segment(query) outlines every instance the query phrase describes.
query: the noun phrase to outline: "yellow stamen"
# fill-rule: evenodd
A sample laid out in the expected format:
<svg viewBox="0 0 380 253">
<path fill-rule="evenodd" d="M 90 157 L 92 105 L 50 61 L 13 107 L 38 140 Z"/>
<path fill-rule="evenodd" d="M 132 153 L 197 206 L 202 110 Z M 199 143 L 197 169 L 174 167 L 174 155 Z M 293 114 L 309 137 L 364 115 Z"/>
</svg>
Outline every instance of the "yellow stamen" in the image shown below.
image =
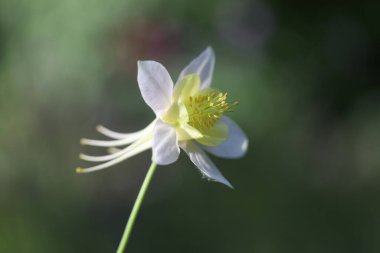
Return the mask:
<svg viewBox="0 0 380 253">
<path fill-rule="evenodd" d="M 232 112 L 231 107 L 237 105 L 237 102 L 231 103 L 227 103 L 227 93 L 222 93 L 214 90 L 205 94 L 201 94 L 193 96 L 189 96 L 188 100 L 185 104 L 189 114 L 189 124 L 195 128 L 202 132 L 214 126 L 216 122 L 220 119 L 223 114 L 227 112 Z"/>
</svg>

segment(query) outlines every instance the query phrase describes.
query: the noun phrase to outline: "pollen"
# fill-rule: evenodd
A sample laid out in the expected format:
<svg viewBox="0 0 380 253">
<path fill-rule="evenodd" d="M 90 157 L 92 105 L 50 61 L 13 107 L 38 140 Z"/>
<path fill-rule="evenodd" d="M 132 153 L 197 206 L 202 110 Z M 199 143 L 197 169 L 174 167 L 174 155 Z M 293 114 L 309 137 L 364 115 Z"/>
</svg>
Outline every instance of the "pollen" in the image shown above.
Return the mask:
<svg viewBox="0 0 380 253">
<path fill-rule="evenodd" d="M 216 91 L 213 91 L 206 94 L 201 94 L 193 96 L 189 96 L 189 98 L 186 104 L 186 107 L 189 114 L 189 124 L 200 131 L 203 132 L 215 125 L 216 122 L 221 118 L 224 113 L 228 112 L 232 112 L 232 107 L 238 104 L 238 102 L 231 103 L 227 102 L 227 93 L 224 93 Z"/>
</svg>

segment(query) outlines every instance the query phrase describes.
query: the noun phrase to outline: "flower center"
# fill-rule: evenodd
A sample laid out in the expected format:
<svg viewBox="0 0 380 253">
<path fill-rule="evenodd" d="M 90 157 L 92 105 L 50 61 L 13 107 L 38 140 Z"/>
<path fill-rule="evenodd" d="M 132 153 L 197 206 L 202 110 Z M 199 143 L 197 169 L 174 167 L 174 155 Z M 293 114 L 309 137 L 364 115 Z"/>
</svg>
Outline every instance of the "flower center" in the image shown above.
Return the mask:
<svg viewBox="0 0 380 253">
<path fill-rule="evenodd" d="M 185 104 L 187 110 L 189 115 L 189 125 L 197 129 L 202 132 L 212 127 L 221 117 L 225 112 L 232 112 L 231 107 L 237 105 L 238 102 L 231 103 L 227 102 L 227 93 L 222 93 L 214 90 L 206 94 L 202 94 L 193 96 L 189 96 L 188 100 Z"/>
</svg>

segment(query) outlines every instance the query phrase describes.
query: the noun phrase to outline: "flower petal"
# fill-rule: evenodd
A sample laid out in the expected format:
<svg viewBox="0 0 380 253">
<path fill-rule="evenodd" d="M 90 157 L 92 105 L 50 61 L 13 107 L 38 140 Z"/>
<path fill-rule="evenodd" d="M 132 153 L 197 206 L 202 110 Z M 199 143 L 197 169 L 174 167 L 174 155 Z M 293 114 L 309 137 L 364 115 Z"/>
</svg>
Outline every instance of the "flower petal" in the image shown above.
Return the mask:
<svg viewBox="0 0 380 253">
<path fill-rule="evenodd" d="M 140 90 L 144 100 L 152 109 L 157 115 L 161 115 L 164 112 L 170 107 L 171 103 L 172 96 L 173 90 L 173 83 L 171 78 L 169 74 L 165 68 L 160 63 L 153 61 L 138 61 L 138 82 Z"/>
<path fill-rule="evenodd" d="M 219 182 L 226 185 L 231 188 L 233 188 L 229 181 L 225 178 L 208 157 L 201 148 L 197 146 L 194 142 L 189 141 L 181 144 L 181 146 L 185 151 L 188 155 L 191 161 L 194 163 L 204 176 L 211 180 Z"/>
<path fill-rule="evenodd" d="M 202 146 L 206 151 L 216 156 L 226 158 L 239 158 L 243 156 L 246 152 L 248 148 L 248 138 L 239 126 L 231 119 L 225 116 L 220 119 L 228 126 L 228 136 L 226 140 L 221 144 L 217 146 Z"/>
<path fill-rule="evenodd" d="M 153 138 L 152 153 L 153 151 L 152 160 L 159 165 L 165 165 L 170 164 L 174 162 L 178 159 L 180 152 L 177 139 L 176 129 L 170 125 L 160 120 L 158 120 L 155 126 L 153 134 Z"/>
<path fill-rule="evenodd" d="M 215 55 L 213 49 L 210 47 L 208 47 L 196 58 L 184 69 L 181 72 L 177 82 L 178 83 L 186 76 L 190 74 L 198 74 L 201 80 L 201 89 L 209 87 L 211 85 L 213 72 L 215 63 Z"/>
<path fill-rule="evenodd" d="M 139 140 L 135 142 L 135 143 L 128 147 L 128 150 L 125 150 L 119 155 L 114 159 L 108 161 L 104 163 L 94 166 L 86 168 L 82 168 L 80 167 L 76 169 L 77 174 L 78 173 L 86 173 L 104 169 L 110 167 L 119 163 L 125 160 L 146 150 L 151 148 L 152 146 L 151 136 L 146 136 Z M 90 156 L 85 158 L 90 158 L 91 160 Z M 84 160 L 88 160 L 90 159 L 86 159 Z"/>
<path fill-rule="evenodd" d="M 131 143 L 136 140 L 140 138 L 141 136 L 145 135 L 147 130 L 152 130 L 154 125 L 155 121 L 152 121 L 148 126 L 141 130 L 131 133 L 121 133 L 113 131 L 101 125 L 98 125 L 96 128 L 97 131 L 102 134 L 113 139 L 127 139 L 132 140 Z"/>
<path fill-rule="evenodd" d="M 109 137 L 114 138 L 114 140 L 96 140 L 84 138 L 81 139 L 80 142 L 82 145 L 86 145 L 104 147 L 109 147 L 122 146 L 130 144 L 134 142 L 152 132 L 154 125 L 154 124 L 156 120 L 152 121 L 148 126 L 141 130 L 133 133 L 118 133 L 110 130 L 102 126 L 97 126 L 97 131 Z"/>
</svg>

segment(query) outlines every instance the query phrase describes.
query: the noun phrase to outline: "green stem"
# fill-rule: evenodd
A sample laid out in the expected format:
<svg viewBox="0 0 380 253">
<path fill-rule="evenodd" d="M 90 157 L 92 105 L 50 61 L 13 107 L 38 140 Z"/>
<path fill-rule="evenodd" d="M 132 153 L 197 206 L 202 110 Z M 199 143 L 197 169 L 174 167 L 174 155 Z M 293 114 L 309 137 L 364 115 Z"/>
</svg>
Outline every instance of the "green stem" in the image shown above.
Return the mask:
<svg viewBox="0 0 380 253">
<path fill-rule="evenodd" d="M 136 200 L 129 218 L 127 223 L 122 237 L 117 250 L 117 253 L 123 253 L 127 244 L 135 221 L 140 207 L 147 189 L 154 173 L 157 166 L 157 164 L 156 164 L 152 162 L 152 163 L 148 171 L 140 190 Z"/>
</svg>

